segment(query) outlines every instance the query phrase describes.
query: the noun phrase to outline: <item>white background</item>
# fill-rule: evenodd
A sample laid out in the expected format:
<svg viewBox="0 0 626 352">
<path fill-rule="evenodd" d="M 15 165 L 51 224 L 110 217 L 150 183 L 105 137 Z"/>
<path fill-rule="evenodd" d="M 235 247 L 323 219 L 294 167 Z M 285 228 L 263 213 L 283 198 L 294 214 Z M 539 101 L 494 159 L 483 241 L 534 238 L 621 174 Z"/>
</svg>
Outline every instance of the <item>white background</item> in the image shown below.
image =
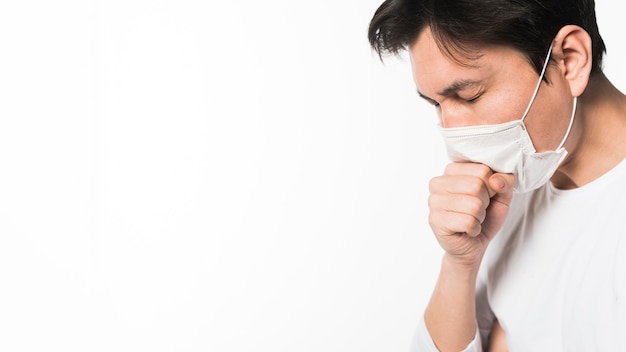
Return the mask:
<svg viewBox="0 0 626 352">
<path fill-rule="evenodd" d="M 447 164 L 431 107 L 417 99 L 406 57 L 388 59 L 383 65 L 370 51 L 366 37 L 368 23 L 380 1 L 199 1 L 3 1 L 0 9 L 0 351 L 405 351 L 438 272 L 440 250 L 427 226 L 427 182 Z M 602 0 L 597 4 L 600 28 L 609 49 L 604 70 L 617 86 L 626 90 L 622 17 L 615 4 Z"/>
</svg>

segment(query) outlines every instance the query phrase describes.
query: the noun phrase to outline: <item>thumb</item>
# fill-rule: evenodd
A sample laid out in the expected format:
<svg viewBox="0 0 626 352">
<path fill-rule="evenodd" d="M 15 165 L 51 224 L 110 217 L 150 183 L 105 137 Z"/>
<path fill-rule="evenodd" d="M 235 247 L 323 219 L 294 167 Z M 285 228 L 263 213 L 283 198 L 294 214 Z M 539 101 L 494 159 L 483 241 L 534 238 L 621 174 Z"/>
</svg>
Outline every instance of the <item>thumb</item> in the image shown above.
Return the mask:
<svg viewBox="0 0 626 352">
<path fill-rule="evenodd" d="M 515 178 L 512 174 L 494 173 L 488 180 L 489 186 L 495 193 L 492 197 L 487 208 L 487 218 L 489 221 L 483 224 L 483 233 L 490 239 L 500 230 L 508 214 L 513 194 L 513 189 Z"/>
<path fill-rule="evenodd" d="M 508 204 L 509 204 L 512 197 L 514 182 L 515 184 L 515 177 L 513 174 L 497 173 L 493 173 L 489 178 L 488 182 L 490 187 L 495 193 L 492 198 L 498 197 L 498 200 L 503 201 Z"/>
</svg>

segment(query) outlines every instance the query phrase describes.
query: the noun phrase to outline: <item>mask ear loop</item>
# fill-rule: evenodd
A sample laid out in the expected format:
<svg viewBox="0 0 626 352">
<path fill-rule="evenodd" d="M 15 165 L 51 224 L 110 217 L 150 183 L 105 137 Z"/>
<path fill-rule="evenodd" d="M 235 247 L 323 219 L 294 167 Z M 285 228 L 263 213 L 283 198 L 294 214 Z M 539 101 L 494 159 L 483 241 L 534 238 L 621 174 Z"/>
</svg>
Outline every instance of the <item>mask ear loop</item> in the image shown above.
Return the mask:
<svg viewBox="0 0 626 352">
<path fill-rule="evenodd" d="M 522 127 L 525 128 L 523 121 L 527 115 L 535 99 L 541 84 L 547 68 L 551 54 L 552 48 L 552 42 L 547 54 L 540 76 L 538 83 L 534 91 L 531 99 L 529 104 L 526 109 L 521 119 L 522 123 Z M 574 97 L 573 105 L 573 109 L 569 125 L 563 139 L 559 145 L 556 150 L 558 150 L 562 148 L 566 141 L 572 128 L 576 110 L 577 104 L 577 97 Z"/>
<path fill-rule="evenodd" d="M 527 115 L 535 99 L 541 84 L 543 80 L 544 75 L 548 65 L 548 64 L 551 54 L 553 44 L 551 43 L 541 72 L 539 78 L 539 80 L 533 94 L 529 104 L 528 105 L 521 119 L 522 123 L 523 121 Z"/>
<path fill-rule="evenodd" d="M 577 97 L 574 97 L 573 105 L 573 109 L 568 128 L 562 141 L 558 147 L 557 150 L 561 149 L 566 141 L 568 137 L 572 127 L 576 111 L 577 103 Z"/>
</svg>

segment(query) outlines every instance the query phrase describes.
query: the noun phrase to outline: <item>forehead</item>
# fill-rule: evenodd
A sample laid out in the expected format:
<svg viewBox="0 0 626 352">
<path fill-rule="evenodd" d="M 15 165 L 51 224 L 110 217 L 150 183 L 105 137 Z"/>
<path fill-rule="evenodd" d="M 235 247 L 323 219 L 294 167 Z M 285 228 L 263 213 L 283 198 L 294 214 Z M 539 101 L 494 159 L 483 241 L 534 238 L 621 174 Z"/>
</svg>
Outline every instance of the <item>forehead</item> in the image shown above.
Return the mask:
<svg viewBox="0 0 626 352">
<path fill-rule="evenodd" d="M 489 56 L 485 56 L 483 50 L 477 48 L 473 57 L 468 57 L 462 53 L 458 52 L 447 52 L 438 45 L 430 29 L 427 26 L 420 34 L 417 39 L 409 48 L 409 53 L 416 83 L 422 80 L 437 77 L 441 79 L 474 79 L 477 77 L 467 77 L 478 75 L 487 68 L 489 67 Z"/>
<path fill-rule="evenodd" d="M 493 80 L 500 78 L 505 79 L 507 75 L 515 75 L 532 69 L 525 57 L 517 50 L 504 46 L 477 46 L 471 53 L 453 52 L 447 52 L 438 45 L 430 29 L 426 27 L 420 34 L 415 42 L 410 46 L 409 51 L 414 79 L 419 91 L 426 93 L 431 93 L 452 82 L 462 80 L 476 81 Z"/>
</svg>

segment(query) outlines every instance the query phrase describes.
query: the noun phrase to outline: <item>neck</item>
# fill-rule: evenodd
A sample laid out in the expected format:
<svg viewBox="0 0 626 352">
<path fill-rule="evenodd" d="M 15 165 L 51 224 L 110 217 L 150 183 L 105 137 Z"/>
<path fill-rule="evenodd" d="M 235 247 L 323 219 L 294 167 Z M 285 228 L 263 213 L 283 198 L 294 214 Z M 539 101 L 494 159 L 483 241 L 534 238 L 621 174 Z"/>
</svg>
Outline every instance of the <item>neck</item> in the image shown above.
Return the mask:
<svg viewBox="0 0 626 352">
<path fill-rule="evenodd" d="M 626 158 L 626 96 L 619 91 L 601 72 L 591 78 L 585 92 L 579 98 L 573 129 L 564 147 L 569 151 L 568 156 L 552 178 L 552 182 L 557 188 L 566 189 L 573 189 L 584 185 L 596 179 L 604 174 Z"/>
</svg>

